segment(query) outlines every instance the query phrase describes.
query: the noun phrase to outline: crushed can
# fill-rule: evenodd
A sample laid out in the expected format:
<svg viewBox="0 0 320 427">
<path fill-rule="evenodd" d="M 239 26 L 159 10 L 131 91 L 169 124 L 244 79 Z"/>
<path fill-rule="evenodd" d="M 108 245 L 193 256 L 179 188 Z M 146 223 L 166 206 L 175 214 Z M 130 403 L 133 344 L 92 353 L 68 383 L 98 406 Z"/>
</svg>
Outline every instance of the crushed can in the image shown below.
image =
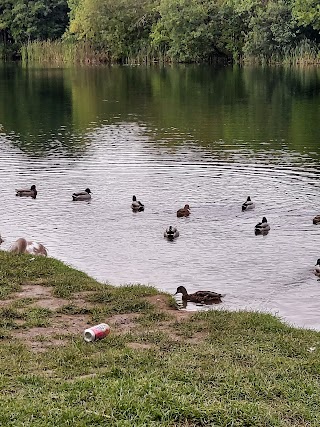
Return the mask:
<svg viewBox="0 0 320 427">
<path fill-rule="evenodd" d="M 84 340 L 87 342 L 91 342 L 102 339 L 107 336 L 110 332 L 110 328 L 108 324 L 104 323 L 103 323 L 96 325 L 85 330 L 83 336 L 84 334 Z"/>
</svg>

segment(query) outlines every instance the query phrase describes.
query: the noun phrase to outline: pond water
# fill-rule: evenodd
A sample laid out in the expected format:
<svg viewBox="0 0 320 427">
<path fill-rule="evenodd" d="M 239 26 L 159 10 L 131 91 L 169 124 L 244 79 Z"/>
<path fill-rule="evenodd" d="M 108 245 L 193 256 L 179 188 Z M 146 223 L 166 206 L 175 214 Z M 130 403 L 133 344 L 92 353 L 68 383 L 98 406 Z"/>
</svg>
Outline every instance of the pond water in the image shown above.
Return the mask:
<svg viewBox="0 0 320 427">
<path fill-rule="evenodd" d="M 320 283 L 313 273 L 313 268 L 320 255 L 320 226 L 313 225 L 312 218 L 320 213 L 319 190 L 320 158 L 319 130 L 320 122 L 320 69 L 248 68 L 220 68 L 188 66 L 158 68 L 134 67 L 68 68 L 24 68 L 15 64 L 0 66 L 0 172 L 2 199 L 0 213 L 0 231 L 5 241 L 1 248 L 6 250 L 15 239 L 22 236 L 45 244 L 50 255 L 102 281 L 117 285 L 132 283 L 149 284 L 173 294 L 180 284 L 190 292 L 208 289 L 226 294 L 220 308 L 231 310 L 256 310 L 276 314 L 289 324 L 320 330 Z M 15 196 L 15 188 L 30 186 L 36 184 L 39 196 L 34 200 Z M 92 202 L 72 202 L 72 193 L 88 187 L 92 190 Z M 266 217 L 272 228 L 267 236 L 254 236 L 254 225 Z M 164 239 L 163 232 L 168 225 L 177 226 L 181 236 L 172 243 Z M 130 208 L 133 194 L 145 204 L 145 212 L 133 213 Z M 187 218 L 176 218 L 176 211 L 188 202 L 192 214 Z M 254 210 L 242 213 L 241 206 L 249 194 L 256 205 Z"/>
</svg>

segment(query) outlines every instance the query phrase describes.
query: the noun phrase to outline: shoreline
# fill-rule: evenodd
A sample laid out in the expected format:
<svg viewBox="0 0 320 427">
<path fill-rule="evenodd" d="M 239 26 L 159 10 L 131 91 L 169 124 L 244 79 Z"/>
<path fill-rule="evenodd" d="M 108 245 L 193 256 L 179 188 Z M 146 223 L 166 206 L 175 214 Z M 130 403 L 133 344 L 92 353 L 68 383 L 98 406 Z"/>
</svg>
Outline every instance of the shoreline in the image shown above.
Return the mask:
<svg viewBox="0 0 320 427">
<path fill-rule="evenodd" d="M 147 426 L 184 427 L 209 425 L 223 427 L 238 426 L 317 427 L 319 423 L 320 384 L 319 378 L 320 332 L 288 327 L 273 315 L 245 312 L 228 312 L 221 310 L 194 312 L 175 310 L 173 298 L 151 287 L 138 285 L 118 287 L 103 284 L 53 258 L 16 255 L 0 251 L 1 270 L 0 331 L 1 340 L 0 359 L 2 390 L 0 412 L 0 423 L 7 427 L 106 426 Z M 107 322 L 111 328 L 110 334 L 102 340 L 91 343 L 85 342 L 82 335 L 87 326 Z"/>
</svg>

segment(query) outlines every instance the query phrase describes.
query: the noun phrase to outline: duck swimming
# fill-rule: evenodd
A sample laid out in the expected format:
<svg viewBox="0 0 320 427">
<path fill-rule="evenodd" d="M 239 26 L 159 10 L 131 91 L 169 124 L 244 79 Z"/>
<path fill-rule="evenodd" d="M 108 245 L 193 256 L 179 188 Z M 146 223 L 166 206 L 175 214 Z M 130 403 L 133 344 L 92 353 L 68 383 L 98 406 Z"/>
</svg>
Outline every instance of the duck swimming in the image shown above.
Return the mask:
<svg viewBox="0 0 320 427">
<path fill-rule="evenodd" d="M 169 240 L 173 240 L 178 237 L 179 237 L 179 232 L 176 227 L 169 226 L 165 231 L 163 236 Z"/>
<path fill-rule="evenodd" d="M 81 192 L 73 193 L 72 197 L 73 201 L 87 201 L 91 199 L 91 192 L 89 188 L 86 188 L 85 191 Z"/>
<path fill-rule="evenodd" d="M 255 205 L 251 200 L 251 198 L 252 197 L 248 196 L 246 201 L 242 204 L 242 211 L 244 211 L 254 209 Z"/>
<path fill-rule="evenodd" d="M 39 243 L 32 241 L 28 241 L 24 238 L 20 238 L 14 242 L 11 246 L 9 250 L 9 252 L 16 253 L 26 253 L 34 255 L 47 256 L 47 249 L 40 243 Z"/>
<path fill-rule="evenodd" d="M 175 294 L 181 293 L 182 295 L 182 300 L 184 301 L 188 301 L 203 304 L 214 304 L 222 302 L 221 299 L 224 295 L 215 292 L 209 291 L 198 291 L 194 293 L 190 294 L 189 294 L 184 286 L 179 286 Z"/>
<path fill-rule="evenodd" d="M 262 220 L 262 222 L 258 223 L 255 227 L 255 233 L 256 235 L 261 234 L 267 234 L 269 232 L 270 228 L 270 226 L 267 221 L 266 217 L 263 217 Z"/>
<path fill-rule="evenodd" d="M 36 185 L 32 185 L 30 189 L 16 189 L 16 196 L 25 197 L 31 197 L 35 199 L 37 195 Z"/>
<path fill-rule="evenodd" d="M 190 215 L 190 209 L 189 204 L 187 204 L 183 207 L 185 208 L 180 208 L 177 212 L 177 217 L 185 217 Z"/>
<path fill-rule="evenodd" d="M 314 269 L 314 274 L 320 277 L 320 259 L 318 259 Z"/>
<path fill-rule="evenodd" d="M 133 211 L 137 212 L 144 211 L 144 205 L 139 201 L 137 201 L 135 194 L 132 198 L 132 202 L 131 207 Z"/>
<path fill-rule="evenodd" d="M 318 215 L 314 217 L 313 220 L 313 224 L 317 224 L 316 225 L 320 223 L 320 215 Z"/>
</svg>

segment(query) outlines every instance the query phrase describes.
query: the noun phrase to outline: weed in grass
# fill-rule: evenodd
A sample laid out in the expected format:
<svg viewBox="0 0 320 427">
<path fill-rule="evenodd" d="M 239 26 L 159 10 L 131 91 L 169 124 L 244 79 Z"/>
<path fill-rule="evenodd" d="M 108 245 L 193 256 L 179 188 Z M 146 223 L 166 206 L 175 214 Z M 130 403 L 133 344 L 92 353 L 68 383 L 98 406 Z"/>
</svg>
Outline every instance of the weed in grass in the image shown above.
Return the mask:
<svg viewBox="0 0 320 427">
<path fill-rule="evenodd" d="M 46 327 L 50 325 L 50 318 L 52 314 L 51 310 L 43 308 L 34 308 L 34 307 L 24 313 L 24 317 L 26 322 L 26 326 L 29 327 Z"/>
</svg>

